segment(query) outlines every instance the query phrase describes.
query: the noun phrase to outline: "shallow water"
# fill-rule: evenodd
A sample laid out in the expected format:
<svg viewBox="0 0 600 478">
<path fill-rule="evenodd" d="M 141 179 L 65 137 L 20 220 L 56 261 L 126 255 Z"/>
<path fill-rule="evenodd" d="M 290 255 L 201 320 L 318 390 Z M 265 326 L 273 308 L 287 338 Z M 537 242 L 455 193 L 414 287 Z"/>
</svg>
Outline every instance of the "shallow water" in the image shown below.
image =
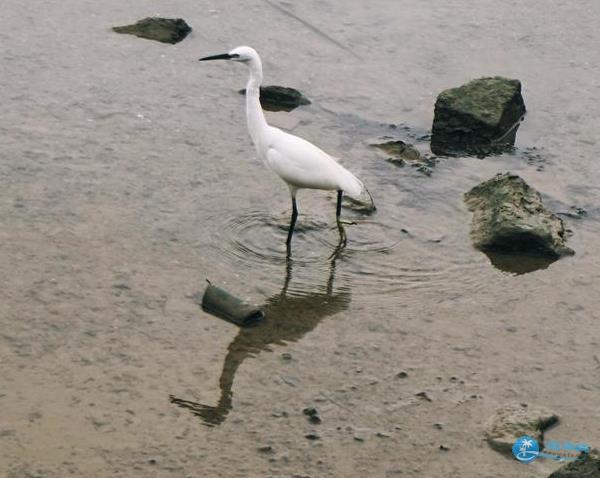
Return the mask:
<svg viewBox="0 0 600 478">
<path fill-rule="evenodd" d="M 600 444 L 598 329 L 598 175 L 598 83 L 600 6 L 590 0 L 567 5 L 561 2 L 368 2 L 222 2 L 18 2 L 9 0 L 3 9 L 0 138 L 0 265 L 0 470 L 10 476 L 344 476 L 546 476 L 559 465 L 542 460 L 525 466 L 496 454 L 482 440 L 484 423 L 498 405 L 513 401 L 551 407 L 563 421 L 548 434 L 554 439 Z M 270 122 L 314 142 L 337 157 L 366 183 L 379 209 L 369 216 L 346 206 L 348 246 L 332 260 L 338 242 L 334 194 L 301 190 L 291 261 L 286 261 L 285 242 L 290 209 L 287 187 L 257 160 L 245 129 L 242 96 L 246 73 L 242 65 L 197 63 L 198 57 L 224 51 L 243 42 L 256 47 L 263 57 L 266 83 L 298 87 L 313 103 L 290 112 L 267 113 Z M 409 141 L 425 153 L 436 94 L 473 78 L 496 74 L 521 79 L 528 114 L 518 132 L 515 152 L 484 158 L 440 158 L 429 177 L 411 166 L 399 168 L 369 144 L 385 137 Z M 471 216 L 461 200 L 464 191 L 506 169 L 517 173 L 542 193 L 546 205 L 555 212 L 588 211 L 583 218 L 564 216 L 577 255 L 516 272 L 505 272 L 507 262 L 475 251 L 468 240 Z M 243 331 L 202 312 L 194 299 L 206 278 L 270 312 L 267 323 Z M 174 47 L 114 34 L 109 27 L 155 14 L 184 17 L 195 31 Z M 324 423 L 311 426 L 301 409 L 315 405 Z M 304 436 L 314 430 L 322 439 L 309 441 Z M 432 402 L 414 396 L 425 390 Z M 270 454 L 256 448 L 271 445 Z"/>
</svg>

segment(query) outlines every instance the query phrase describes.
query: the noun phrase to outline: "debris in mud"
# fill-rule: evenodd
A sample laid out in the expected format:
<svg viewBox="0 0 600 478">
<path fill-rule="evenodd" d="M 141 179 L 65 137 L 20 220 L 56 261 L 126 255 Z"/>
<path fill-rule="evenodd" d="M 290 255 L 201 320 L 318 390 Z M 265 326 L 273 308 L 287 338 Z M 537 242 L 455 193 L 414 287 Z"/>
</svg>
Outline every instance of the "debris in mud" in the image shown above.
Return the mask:
<svg viewBox="0 0 600 478">
<path fill-rule="evenodd" d="M 425 391 L 417 393 L 416 392 L 415 396 L 422 400 L 424 400 L 430 402 L 432 401 L 432 399 L 429 394 Z"/>
<path fill-rule="evenodd" d="M 485 437 L 490 447 L 498 452 L 509 455 L 512 453 L 512 447 L 516 439 L 524 435 L 530 436 L 534 438 L 541 444 L 543 444 L 543 434 L 545 430 L 558 422 L 559 418 L 555 413 L 544 408 L 531 407 L 524 404 L 511 404 L 500 408 L 496 412 L 496 413 L 490 420 L 485 431 Z"/>
<path fill-rule="evenodd" d="M 203 310 L 215 316 L 239 326 L 245 326 L 252 325 L 262 320 L 265 316 L 264 311 L 254 305 L 248 304 L 230 294 L 230 293 L 218 287 L 214 286 L 209 283 L 201 299 L 201 305 Z"/>
<path fill-rule="evenodd" d="M 551 474 L 548 478 L 600 478 L 600 453 L 596 450 L 591 450 L 590 454 L 583 453 L 579 458 L 566 464 Z"/>
<path fill-rule="evenodd" d="M 569 210 L 569 211 L 562 212 L 558 212 L 557 215 L 568 217 L 572 219 L 582 219 L 586 217 L 588 215 L 587 211 L 583 208 L 575 206 L 571 206 Z"/>
<path fill-rule="evenodd" d="M 143 38 L 158 41 L 164 43 L 176 44 L 181 41 L 191 32 L 192 28 L 181 18 L 174 19 L 155 17 L 148 17 L 138 21 L 134 24 L 122 26 L 117 26 L 112 28 L 114 32 L 125 34 L 131 34 Z"/>
<path fill-rule="evenodd" d="M 531 147 L 529 148 L 524 148 L 521 152 L 522 157 L 526 160 L 529 165 L 535 166 L 537 171 L 543 171 L 545 167 L 546 163 L 546 159 L 537 147 Z"/>
<path fill-rule="evenodd" d="M 303 94 L 294 88 L 272 85 L 268 86 L 260 86 L 260 101 L 263 108 L 268 111 L 291 111 L 301 105 L 307 105 L 311 103 Z M 245 95 L 245 89 L 241 89 L 238 93 Z"/>
<path fill-rule="evenodd" d="M 320 440 L 320 437 L 317 433 L 313 432 L 312 432 L 307 434 L 306 433 L 305 438 L 306 438 L 310 440 Z"/>
<path fill-rule="evenodd" d="M 474 213 L 471 228 L 471 236 L 475 247 L 483 251 L 530 255 L 557 259 L 562 256 L 575 254 L 573 250 L 566 246 L 567 231 L 562 220 L 544 207 L 539 193 L 528 185 L 524 180 L 514 173 L 498 174 L 493 178 L 478 185 L 465 194 L 465 201 L 469 209 Z"/>
<path fill-rule="evenodd" d="M 501 152 L 511 148 L 514 144 L 517 130 L 526 111 L 525 105 L 521 94 L 521 84 L 519 80 L 500 77 L 490 77 L 477 79 L 459 87 L 445 90 L 439 94 L 436 102 L 431 141 L 431 149 L 434 154 L 443 155 L 484 155 Z"/>
</svg>

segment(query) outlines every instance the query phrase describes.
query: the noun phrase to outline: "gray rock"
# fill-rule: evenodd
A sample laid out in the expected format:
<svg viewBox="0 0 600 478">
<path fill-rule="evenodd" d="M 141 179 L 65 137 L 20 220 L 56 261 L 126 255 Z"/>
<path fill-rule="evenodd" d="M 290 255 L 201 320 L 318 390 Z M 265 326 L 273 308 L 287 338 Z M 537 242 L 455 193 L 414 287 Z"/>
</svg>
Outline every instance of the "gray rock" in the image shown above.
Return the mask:
<svg viewBox="0 0 600 478">
<path fill-rule="evenodd" d="M 600 456 L 597 450 L 592 450 L 589 455 L 583 454 L 579 460 L 569 462 L 551 474 L 548 478 L 600 478 Z"/>
<path fill-rule="evenodd" d="M 499 77 L 488 77 L 474 80 L 457 88 L 448 89 L 440 93 L 436 101 L 431 141 L 431 149 L 434 154 L 447 155 L 471 154 L 480 155 L 498 152 L 508 149 L 514 145 L 517 129 L 526 111 L 521 92 L 521 84 L 518 80 Z"/>
<path fill-rule="evenodd" d="M 273 85 L 268 86 L 260 86 L 260 99 L 263 109 L 270 111 L 290 111 L 302 105 L 307 105 L 311 103 L 301 92 L 292 88 Z M 245 89 L 241 89 L 238 93 L 245 95 Z"/>
<path fill-rule="evenodd" d="M 480 184 L 465 194 L 465 201 L 473 216 L 471 228 L 471 236 L 475 247 L 483 251 L 493 251 L 507 253 L 515 253 L 549 257 L 555 259 L 565 255 L 571 255 L 575 252 L 566 245 L 566 232 L 563 221 L 544 207 L 539 193 L 518 176 L 510 173 L 504 173 Z"/>
<path fill-rule="evenodd" d="M 141 20 L 134 24 L 122 26 L 113 27 L 114 32 L 126 34 L 131 34 L 142 38 L 149 39 L 165 43 L 175 44 L 183 40 L 192 30 L 190 26 L 181 18 L 174 19 L 155 17 L 149 17 Z"/>
<path fill-rule="evenodd" d="M 538 408 L 527 406 L 523 404 L 511 404 L 498 409 L 495 414 L 490 420 L 486 428 L 485 435 L 487 441 L 491 448 L 501 453 L 509 455 L 512 453 L 512 446 L 517 439 L 525 434 L 534 438 L 542 445 L 543 443 L 543 434 L 544 430 L 557 423 L 559 419 L 557 415 L 551 411 L 544 408 Z"/>
</svg>

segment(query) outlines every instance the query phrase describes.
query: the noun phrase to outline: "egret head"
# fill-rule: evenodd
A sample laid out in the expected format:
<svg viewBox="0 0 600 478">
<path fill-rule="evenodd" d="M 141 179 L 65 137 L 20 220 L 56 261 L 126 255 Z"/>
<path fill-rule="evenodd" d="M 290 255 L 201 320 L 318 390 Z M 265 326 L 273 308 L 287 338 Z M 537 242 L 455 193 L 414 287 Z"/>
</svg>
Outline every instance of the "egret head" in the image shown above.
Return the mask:
<svg viewBox="0 0 600 478">
<path fill-rule="evenodd" d="M 235 48 L 227 53 L 215 55 L 204 57 L 199 59 L 199 61 L 220 60 L 228 60 L 241 62 L 246 63 L 258 60 L 258 54 L 253 48 L 246 46 L 241 46 L 236 48 Z"/>
</svg>

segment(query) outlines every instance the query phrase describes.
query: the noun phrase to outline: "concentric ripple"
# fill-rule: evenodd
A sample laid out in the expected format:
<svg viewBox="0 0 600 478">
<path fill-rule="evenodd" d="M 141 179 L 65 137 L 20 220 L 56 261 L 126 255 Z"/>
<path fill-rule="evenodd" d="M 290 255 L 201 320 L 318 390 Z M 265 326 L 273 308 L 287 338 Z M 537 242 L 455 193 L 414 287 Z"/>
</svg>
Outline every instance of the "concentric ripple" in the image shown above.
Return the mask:
<svg viewBox="0 0 600 478">
<path fill-rule="evenodd" d="M 328 222 L 321 218 L 302 215 L 297 222 L 293 239 L 291 261 L 287 259 L 285 243 L 290 219 L 286 214 L 273 215 L 263 210 L 243 210 L 235 217 L 213 217 L 214 227 L 213 247 L 224 262 L 223 266 L 243 277 L 252 277 L 257 283 L 270 289 L 279 288 L 285 279 L 286 271 L 291 272 L 288 290 L 290 294 L 301 295 L 309 291 L 322 290 L 329 286 L 351 290 L 353 297 L 369 303 L 381 302 L 384 296 L 391 300 L 405 292 L 415 291 L 419 292 L 412 300 L 424 293 L 438 294 L 443 293 L 451 294 L 467 289 L 474 293 L 486 283 L 480 276 L 484 258 L 466 253 L 448 254 L 449 249 L 461 248 L 460 244 L 450 245 L 440 239 L 427 239 L 433 234 L 423 230 L 412 232 L 399 227 L 396 220 L 385 224 L 378 216 L 344 215 L 354 220 L 346 225 L 347 245 L 331 260 L 339 244 L 339 235 L 334 219 Z"/>
</svg>

